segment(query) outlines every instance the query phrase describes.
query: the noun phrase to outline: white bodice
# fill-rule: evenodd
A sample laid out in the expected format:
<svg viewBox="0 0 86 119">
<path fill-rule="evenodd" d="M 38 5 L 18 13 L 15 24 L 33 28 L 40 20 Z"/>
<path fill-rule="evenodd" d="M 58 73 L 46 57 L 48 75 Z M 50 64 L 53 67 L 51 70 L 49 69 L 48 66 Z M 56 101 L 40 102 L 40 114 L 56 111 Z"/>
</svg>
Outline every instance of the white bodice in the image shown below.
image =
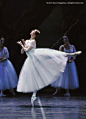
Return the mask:
<svg viewBox="0 0 86 119">
<path fill-rule="evenodd" d="M 29 46 L 33 47 L 31 50 L 26 52 L 26 55 L 31 57 L 31 55 L 32 57 L 36 48 L 36 45 L 35 40 L 26 40 L 25 43 L 26 44 L 25 47 L 26 48 L 30 47 Z"/>
</svg>

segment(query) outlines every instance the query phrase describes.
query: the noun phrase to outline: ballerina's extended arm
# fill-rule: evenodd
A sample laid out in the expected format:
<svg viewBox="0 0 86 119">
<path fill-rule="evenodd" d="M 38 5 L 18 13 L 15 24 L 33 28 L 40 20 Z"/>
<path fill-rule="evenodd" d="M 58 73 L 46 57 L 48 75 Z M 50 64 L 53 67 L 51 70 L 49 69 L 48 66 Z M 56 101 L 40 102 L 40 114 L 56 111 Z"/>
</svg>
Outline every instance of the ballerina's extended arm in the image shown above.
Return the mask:
<svg viewBox="0 0 86 119">
<path fill-rule="evenodd" d="M 30 46 L 27 48 L 25 48 L 21 41 L 16 42 L 20 45 L 21 45 L 21 46 L 25 52 L 29 51 L 34 47 Z"/>
</svg>

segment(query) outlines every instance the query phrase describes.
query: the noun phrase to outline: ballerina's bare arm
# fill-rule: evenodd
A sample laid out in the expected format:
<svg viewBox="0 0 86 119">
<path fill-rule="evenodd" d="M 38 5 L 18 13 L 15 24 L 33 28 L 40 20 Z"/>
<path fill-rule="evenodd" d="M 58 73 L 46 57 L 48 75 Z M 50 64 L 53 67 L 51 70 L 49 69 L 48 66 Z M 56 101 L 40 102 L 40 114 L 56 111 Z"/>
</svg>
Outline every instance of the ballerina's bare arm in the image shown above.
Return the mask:
<svg viewBox="0 0 86 119">
<path fill-rule="evenodd" d="M 16 43 L 20 45 L 20 46 L 23 45 L 21 41 L 19 41 Z M 24 49 L 22 47 L 21 49 L 21 54 L 25 53 L 24 52 Z"/>
<path fill-rule="evenodd" d="M 21 41 L 16 42 L 20 45 L 21 45 L 21 46 L 25 52 L 29 51 L 34 47 L 30 46 L 27 48 L 25 48 Z"/>
<path fill-rule="evenodd" d="M 3 62 L 7 60 L 8 59 L 7 52 L 5 52 L 3 57 L 2 58 L 1 60 L 0 58 L 0 62 Z"/>
<path fill-rule="evenodd" d="M 76 58 L 76 56 L 75 56 L 71 57 L 71 59 L 69 61 L 69 63 L 72 63 Z M 73 52 L 76 52 L 76 49 L 74 45 L 72 45 L 73 49 Z"/>
<path fill-rule="evenodd" d="M 4 57 L 0 57 L 0 60 L 4 59 L 2 58 Z"/>
<path fill-rule="evenodd" d="M 8 58 L 4 57 L 0 60 L 0 62 L 6 61 L 7 59 Z"/>
<path fill-rule="evenodd" d="M 0 62 L 4 61 L 3 60 L 3 57 L 0 57 Z"/>
<path fill-rule="evenodd" d="M 21 54 L 24 54 L 24 50 L 25 49 L 21 48 Z"/>
<path fill-rule="evenodd" d="M 27 48 L 25 48 L 22 44 L 22 48 L 23 48 L 25 52 L 29 51 L 34 47 L 30 46 Z"/>
</svg>

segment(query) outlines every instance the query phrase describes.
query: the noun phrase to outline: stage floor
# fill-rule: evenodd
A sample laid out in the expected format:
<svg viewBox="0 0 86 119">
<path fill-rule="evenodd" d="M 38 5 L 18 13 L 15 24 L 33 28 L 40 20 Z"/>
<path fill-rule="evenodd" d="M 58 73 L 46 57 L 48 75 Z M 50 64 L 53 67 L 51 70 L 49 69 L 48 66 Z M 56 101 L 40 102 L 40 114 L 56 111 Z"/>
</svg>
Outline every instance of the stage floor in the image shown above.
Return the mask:
<svg viewBox="0 0 86 119">
<path fill-rule="evenodd" d="M 81 96 L 63 97 L 53 96 L 50 94 L 37 94 L 38 98 L 35 102 L 35 106 L 33 109 L 30 102 L 30 98 L 31 94 L 24 94 L 22 95 L 20 94 L 15 97 L 0 97 L 0 119 L 86 119 L 86 98 L 85 96 L 79 97 Z"/>
</svg>

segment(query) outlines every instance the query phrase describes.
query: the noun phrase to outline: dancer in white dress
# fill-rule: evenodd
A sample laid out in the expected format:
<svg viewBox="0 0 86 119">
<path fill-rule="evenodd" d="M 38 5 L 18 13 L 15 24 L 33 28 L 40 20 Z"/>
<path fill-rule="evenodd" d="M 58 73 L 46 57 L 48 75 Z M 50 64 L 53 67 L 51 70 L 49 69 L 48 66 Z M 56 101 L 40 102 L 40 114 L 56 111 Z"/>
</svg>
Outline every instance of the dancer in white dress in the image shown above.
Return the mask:
<svg viewBox="0 0 86 119">
<path fill-rule="evenodd" d="M 18 78 L 14 68 L 12 64 L 8 59 L 9 57 L 9 53 L 7 48 L 5 47 L 4 46 L 4 38 L 1 38 L 0 41 L 0 89 L 1 93 L 0 96 L 4 96 L 3 91 L 8 89 L 12 90 L 12 91 L 14 95 L 13 88 L 15 88 L 17 87 Z"/>
<path fill-rule="evenodd" d="M 40 48 L 36 49 L 36 41 L 35 39 L 39 36 L 40 32 L 40 31 L 36 29 L 37 30 L 32 30 L 30 34 L 31 35 L 31 39 L 25 41 L 25 45 L 23 45 L 21 41 L 16 42 L 22 46 L 22 54 L 25 51 L 27 55 L 27 59 L 25 60 L 24 64 L 20 73 L 19 80 L 17 88 L 17 91 L 20 92 L 26 93 L 29 92 L 33 92 L 33 94 L 31 98 L 31 102 L 33 106 L 34 106 L 34 105 L 33 101 L 36 100 L 36 92 L 41 89 L 47 86 L 52 83 L 52 82 L 56 80 L 57 76 L 58 78 L 63 71 L 64 73 L 64 71 L 68 57 L 67 59 L 67 56 L 70 56 L 70 54 L 71 53 L 66 53 L 59 51 L 46 48 Z M 77 55 L 81 53 L 82 52 L 75 52 L 77 53 L 72 53 L 71 55 Z"/>
<path fill-rule="evenodd" d="M 65 96 L 70 96 L 69 89 L 75 89 L 79 87 L 78 76 L 77 77 L 77 72 L 74 60 L 75 60 L 76 57 L 73 57 L 69 56 L 68 58 L 67 65 L 65 69 L 64 73 L 62 73 L 63 77 L 60 76 L 58 81 L 58 79 L 54 82 L 51 84 L 51 86 L 56 88 L 56 92 L 52 95 L 54 95 L 61 89 L 59 88 L 63 88 L 67 91 L 66 92 Z M 67 53 L 71 53 L 76 52 L 75 46 L 70 44 L 69 41 L 68 37 L 67 36 L 63 36 L 63 40 L 65 44 L 60 46 L 59 50 Z"/>
</svg>

